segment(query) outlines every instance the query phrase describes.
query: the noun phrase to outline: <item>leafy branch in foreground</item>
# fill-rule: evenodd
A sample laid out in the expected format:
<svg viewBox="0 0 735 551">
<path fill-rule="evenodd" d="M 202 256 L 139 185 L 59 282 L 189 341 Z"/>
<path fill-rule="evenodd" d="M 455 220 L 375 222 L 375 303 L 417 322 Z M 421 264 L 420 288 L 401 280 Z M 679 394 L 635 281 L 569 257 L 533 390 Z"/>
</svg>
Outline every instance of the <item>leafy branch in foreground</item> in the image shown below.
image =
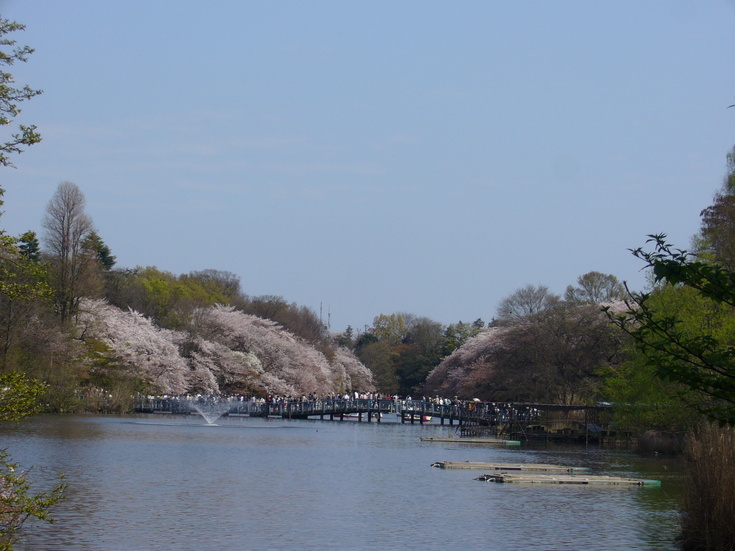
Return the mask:
<svg viewBox="0 0 735 551">
<path fill-rule="evenodd" d="M 735 425 L 735 352 L 733 332 L 722 329 L 730 327 L 735 316 L 732 309 L 735 305 L 735 274 L 717 263 L 701 261 L 696 255 L 672 247 L 667 243 L 665 234 L 650 235 L 647 243 L 653 243 L 654 251 L 645 251 L 641 248 L 631 251 L 652 270 L 655 284 L 669 284 L 651 293 L 636 293 L 628 290 L 627 312 L 618 313 L 607 312 L 611 320 L 632 338 L 650 368 L 662 379 L 684 384 L 685 390 L 681 396 L 688 404 L 718 423 Z M 695 290 L 701 299 L 695 319 L 684 320 L 685 315 L 681 308 L 666 308 L 652 299 L 655 293 L 678 287 L 688 287 Z"/>
<path fill-rule="evenodd" d="M 10 126 L 12 122 L 20 113 L 19 103 L 30 99 L 43 92 L 40 90 L 35 90 L 26 85 L 20 88 L 14 87 L 14 79 L 11 73 L 5 71 L 0 68 L 0 127 Z M 0 67 L 13 65 L 16 61 L 25 62 L 29 56 L 34 50 L 27 46 L 16 46 L 16 41 L 3 37 L 9 33 L 25 29 L 24 25 L 0 18 Z M 12 134 L 4 141 L 0 141 L 0 166 L 14 167 L 9 158 L 11 154 L 17 154 L 22 152 L 21 146 L 29 146 L 41 141 L 41 136 L 36 131 L 36 125 L 25 125 L 19 124 L 17 132 Z"/>
<path fill-rule="evenodd" d="M 58 502 L 64 499 L 66 485 L 62 480 L 48 493 L 30 494 L 30 483 L 27 477 L 30 471 L 18 471 L 18 464 L 10 462 L 10 456 L 6 450 L 0 450 L 0 551 L 12 550 L 20 529 L 27 520 L 32 517 L 41 520 L 53 522 L 49 515 L 49 509 Z M 40 408 L 39 397 L 47 386 L 18 372 L 0 373 L 0 421 L 15 421 L 38 412 Z"/>
<path fill-rule="evenodd" d="M 10 462 L 9 453 L 4 450 L 0 450 L 0 551 L 10 551 L 17 540 L 17 533 L 29 517 L 54 523 L 54 519 L 49 516 L 49 509 L 55 504 L 63 500 L 67 484 L 63 482 L 63 475 L 59 476 L 61 480 L 51 491 L 32 495 L 30 484 L 27 478 L 29 471 L 18 471 L 18 464 Z"/>
<path fill-rule="evenodd" d="M 41 408 L 39 398 L 46 388 L 46 385 L 34 379 L 30 379 L 21 373 L 15 372 L 0 373 L 0 421 L 16 421 L 39 412 Z"/>
</svg>

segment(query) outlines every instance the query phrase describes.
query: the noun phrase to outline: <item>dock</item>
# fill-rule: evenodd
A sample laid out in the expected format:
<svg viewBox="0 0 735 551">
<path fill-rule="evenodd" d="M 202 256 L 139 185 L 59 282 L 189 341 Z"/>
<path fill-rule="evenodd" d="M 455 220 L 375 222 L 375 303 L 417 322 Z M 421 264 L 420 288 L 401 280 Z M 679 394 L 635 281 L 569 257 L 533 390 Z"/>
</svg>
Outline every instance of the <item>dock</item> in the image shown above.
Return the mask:
<svg viewBox="0 0 735 551">
<path fill-rule="evenodd" d="M 579 467 L 548 464 L 514 463 L 498 463 L 476 462 L 459 462 L 443 461 L 433 463 L 432 467 L 447 469 L 469 469 L 499 471 L 525 471 L 548 472 L 566 473 L 585 472 L 591 471 L 590 467 Z"/>
<path fill-rule="evenodd" d="M 660 487 L 661 481 L 599 475 L 596 476 L 554 475 L 509 474 L 503 473 L 501 474 L 488 474 L 480 476 L 476 480 L 499 483 L 551 484 L 603 485 L 632 486 L 643 486 Z"/>
<path fill-rule="evenodd" d="M 434 442 L 454 443 L 467 444 L 503 445 L 510 446 L 520 446 L 521 442 L 517 440 L 507 440 L 496 438 L 464 438 L 442 437 L 421 437 L 419 441 Z"/>
</svg>

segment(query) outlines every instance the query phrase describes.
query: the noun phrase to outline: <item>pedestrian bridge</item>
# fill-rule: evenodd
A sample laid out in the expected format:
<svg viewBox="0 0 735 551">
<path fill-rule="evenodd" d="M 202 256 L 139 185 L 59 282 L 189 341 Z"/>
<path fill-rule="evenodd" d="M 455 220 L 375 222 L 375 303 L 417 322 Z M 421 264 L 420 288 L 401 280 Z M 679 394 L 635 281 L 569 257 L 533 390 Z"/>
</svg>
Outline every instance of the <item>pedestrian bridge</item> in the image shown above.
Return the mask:
<svg viewBox="0 0 735 551">
<path fill-rule="evenodd" d="M 403 423 L 420 424 L 428 423 L 458 425 L 457 432 L 462 436 L 499 436 L 520 440 L 564 440 L 581 442 L 620 440 L 626 437 L 610 431 L 611 407 L 607 405 L 520 404 L 454 400 L 448 404 L 443 400 L 418 400 L 332 397 L 309 399 L 289 399 L 279 398 L 266 401 L 241 397 L 205 396 L 142 396 L 136 402 L 136 412 L 145 413 L 192 414 L 205 407 L 216 408 L 218 415 L 261 417 L 276 417 L 288 419 L 316 419 L 341 420 L 352 417 L 359 421 L 380 422 L 385 414 L 395 414 L 394 419 Z"/>
<path fill-rule="evenodd" d="M 426 401 L 412 401 L 392 399 L 349 399 L 335 398 L 296 400 L 278 399 L 270 401 L 240 399 L 239 397 L 208 397 L 149 396 L 138 399 L 135 410 L 141 413 L 158 413 L 189 414 L 197 412 L 197 405 L 216 406 L 223 415 L 259 417 L 277 417 L 293 419 L 321 418 L 342 419 L 347 416 L 357 416 L 358 420 L 381 421 L 382 414 L 399 414 L 403 422 L 426 422 L 428 417 L 438 417 L 442 423 L 447 419 L 452 425 L 454 421 L 460 422 L 463 408 L 460 402 L 454 405 L 441 405 Z"/>
</svg>

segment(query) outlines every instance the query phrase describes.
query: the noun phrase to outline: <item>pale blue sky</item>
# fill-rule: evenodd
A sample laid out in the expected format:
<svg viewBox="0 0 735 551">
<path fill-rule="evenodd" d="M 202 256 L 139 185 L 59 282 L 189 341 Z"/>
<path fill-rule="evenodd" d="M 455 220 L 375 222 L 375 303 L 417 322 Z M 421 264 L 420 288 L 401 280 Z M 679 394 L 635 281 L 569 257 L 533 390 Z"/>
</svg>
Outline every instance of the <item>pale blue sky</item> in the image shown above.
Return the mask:
<svg viewBox="0 0 735 551">
<path fill-rule="evenodd" d="M 408 312 L 444 323 L 493 318 L 498 302 L 521 286 L 543 284 L 559 294 L 580 275 L 594 270 L 613 274 L 640 290 L 645 278 L 628 249 L 643 245 L 649 233 L 666 232 L 673 243 L 685 249 L 725 172 L 725 157 L 735 139 L 735 60 L 735 1 L 377 1 L 74 1 L 0 0 L 0 15 L 28 26 L 16 39 L 37 49 L 29 62 L 12 68 L 18 82 L 43 89 L 45 94 L 24 105 L 23 122 L 37 124 L 44 138 L 0 174 L 6 202 L 0 225 L 15 235 L 31 228 L 39 233 L 46 206 L 60 181 L 76 182 L 87 198 L 87 211 L 122 268 L 151 265 L 177 274 L 211 268 L 237 273 L 248 295 L 273 294 L 331 315 L 331 330 L 361 329 L 380 313 Z"/>
</svg>

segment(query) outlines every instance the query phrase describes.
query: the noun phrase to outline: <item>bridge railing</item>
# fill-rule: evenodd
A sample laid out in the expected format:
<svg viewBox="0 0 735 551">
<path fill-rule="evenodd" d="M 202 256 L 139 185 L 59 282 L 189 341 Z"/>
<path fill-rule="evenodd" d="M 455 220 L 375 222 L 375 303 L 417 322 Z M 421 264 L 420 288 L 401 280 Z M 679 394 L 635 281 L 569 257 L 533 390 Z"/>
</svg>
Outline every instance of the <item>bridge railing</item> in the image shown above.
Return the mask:
<svg viewBox="0 0 735 551">
<path fill-rule="evenodd" d="M 562 432 L 574 429 L 586 431 L 594 425 L 603 426 L 607 424 L 600 417 L 602 412 L 610 406 L 576 406 L 517 404 L 473 401 L 442 403 L 431 400 L 352 398 L 325 397 L 317 399 L 297 400 L 277 399 L 270 401 L 244 399 L 239 397 L 145 396 L 139 399 L 135 410 L 141 412 L 162 412 L 178 414 L 188 414 L 195 411 L 194 404 L 226 404 L 225 413 L 230 415 L 269 416 L 300 418 L 312 416 L 340 415 L 368 413 L 398 413 L 405 412 L 410 415 L 429 415 L 433 417 L 458 421 L 463 425 L 474 425 L 497 428 L 498 432 L 521 433 L 527 431 Z"/>
<path fill-rule="evenodd" d="M 196 411 L 195 404 L 227 404 L 226 413 L 232 415 L 300 417 L 315 415 L 333 415 L 357 413 L 379 412 L 384 413 L 396 411 L 397 405 L 395 400 L 329 398 L 312 400 L 285 400 L 279 399 L 265 402 L 260 400 L 242 400 L 235 398 L 209 397 L 141 397 L 136 404 L 136 411 L 143 412 L 161 412 L 179 414 L 187 414 Z"/>
</svg>

